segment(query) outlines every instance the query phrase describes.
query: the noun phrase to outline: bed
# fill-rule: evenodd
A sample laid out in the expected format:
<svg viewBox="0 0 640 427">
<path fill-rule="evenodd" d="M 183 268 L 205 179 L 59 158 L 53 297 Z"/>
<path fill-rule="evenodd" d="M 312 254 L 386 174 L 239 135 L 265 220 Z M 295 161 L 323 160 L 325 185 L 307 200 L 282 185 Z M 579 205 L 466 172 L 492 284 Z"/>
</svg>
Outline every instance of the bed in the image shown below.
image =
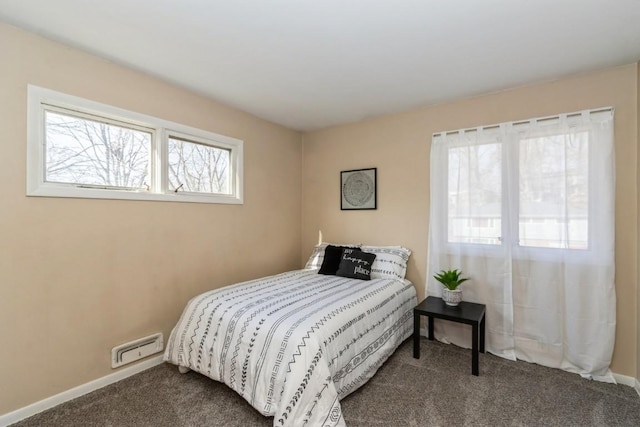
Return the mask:
<svg viewBox="0 0 640 427">
<path fill-rule="evenodd" d="M 412 310 L 417 304 L 415 287 L 403 277 L 410 251 L 397 247 L 369 247 L 370 251 L 380 251 L 371 269 L 370 281 L 329 274 L 319 274 L 327 244 L 317 245 L 305 268 L 209 291 L 190 299 L 167 343 L 164 360 L 222 382 L 238 393 L 263 415 L 274 417 L 274 426 L 345 426 L 339 401 L 365 383 L 412 332 Z"/>
</svg>

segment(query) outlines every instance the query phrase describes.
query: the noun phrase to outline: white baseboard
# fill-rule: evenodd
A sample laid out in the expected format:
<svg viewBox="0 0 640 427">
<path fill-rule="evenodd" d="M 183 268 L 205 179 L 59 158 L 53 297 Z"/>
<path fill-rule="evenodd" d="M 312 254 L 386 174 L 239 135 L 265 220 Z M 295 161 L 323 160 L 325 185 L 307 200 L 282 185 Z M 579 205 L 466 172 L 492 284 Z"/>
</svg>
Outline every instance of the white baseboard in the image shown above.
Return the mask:
<svg viewBox="0 0 640 427">
<path fill-rule="evenodd" d="M 640 381 L 633 377 L 616 373 L 612 373 L 615 380 L 618 384 L 629 386 L 635 389 L 640 396 Z M 420 331 L 421 336 L 427 336 L 427 328 L 421 328 Z"/>
<path fill-rule="evenodd" d="M 617 383 L 620 384 L 632 387 L 637 389 L 636 387 L 637 381 L 635 378 L 621 374 L 613 373 L 613 376 Z"/>
<path fill-rule="evenodd" d="M 34 415 L 48 409 L 96 390 L 163 363 L 162 358 L 162 354 L 126 368 L 121 369 L 116 372 L 81 385 L 9 413 L 0 416 L 0 427 L 4 427 Z"/>
</svg>

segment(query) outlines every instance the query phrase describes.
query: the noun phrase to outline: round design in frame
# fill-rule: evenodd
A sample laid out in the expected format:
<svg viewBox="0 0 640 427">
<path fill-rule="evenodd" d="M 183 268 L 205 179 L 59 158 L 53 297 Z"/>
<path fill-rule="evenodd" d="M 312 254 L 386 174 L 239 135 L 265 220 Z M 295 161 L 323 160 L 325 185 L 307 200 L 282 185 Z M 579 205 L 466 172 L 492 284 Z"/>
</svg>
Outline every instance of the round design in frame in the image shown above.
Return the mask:
<svg viewBox="0 0 640 427">
<path fill-rule="evenodd" d="M 342 209 L 376 209 L 376 168 L 372 169 L 347 171 L 342 172 Z"/>
</svg>

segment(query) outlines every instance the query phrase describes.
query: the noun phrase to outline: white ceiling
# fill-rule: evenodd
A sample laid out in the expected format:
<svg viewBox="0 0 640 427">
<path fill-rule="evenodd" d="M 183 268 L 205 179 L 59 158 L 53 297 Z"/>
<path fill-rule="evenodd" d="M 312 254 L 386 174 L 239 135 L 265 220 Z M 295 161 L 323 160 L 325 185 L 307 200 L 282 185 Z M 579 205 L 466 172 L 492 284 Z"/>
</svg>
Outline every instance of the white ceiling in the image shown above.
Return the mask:
<svg viewBox="0 0 640 427">
<path fill-rule="evenodd" d="M 299 130 L 311 130 L 522 85 L 595 69 L 640 61 L 640 0 L 187 0 L 0 0 L 0 20 L 152 74 L 263 118 Z"/>
</svg>

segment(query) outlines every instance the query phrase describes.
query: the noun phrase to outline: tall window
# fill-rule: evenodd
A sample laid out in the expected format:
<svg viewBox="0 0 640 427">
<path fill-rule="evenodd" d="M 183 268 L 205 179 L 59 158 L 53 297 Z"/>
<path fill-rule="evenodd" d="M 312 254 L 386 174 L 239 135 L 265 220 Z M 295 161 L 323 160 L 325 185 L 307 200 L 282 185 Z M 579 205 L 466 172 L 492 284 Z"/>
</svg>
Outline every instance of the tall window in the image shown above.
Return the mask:
<svg viewBox="0 0 640 427">
<path fill-rule="evenodd" d="M 482 144 L 453 146 L 448 149 L 448 196 L 447 200 L 448 208 L 448 241 L 454 243 L 501 244 L 502 174 L 501 170 L 502 158 L 502 149 L 501 144 L 489 141 Z"/>
<path fill-rule="evenodd" d="M 242 171 L 243 143 L 239 140 L 63 94 L 29 85 L 28 122 L 28 183 L 27 194 L 33 196 L 128 199 L 213 203 L 242 203 Z"/>
<path fill-rule="evenodd" d="M 571 126 L 571 116 L 567 119 L 569 126 L 560 131 L 557 121 L 543 124 L 538 128 L 532 128 L 529 122 L 502 125 L 484 130 L 474 129 L 448 133 L 447 162 L 447 242 L 493 245 L 513 244 L 524 247 L 588 250 L 590 245 L 590 216 L 594 214 L 589 204 L 598 200 L 598 186 L 590 186 L 590 133 L 577 123 Z M 512 225 L 502 220 L 506 213 L 510 214 Z"/>
<path fill-rule="evenodd" d="M 552 133 L 548 135 L 523 138 L 519 140 L 518 208 L 519 212 L 519 244 L 523 246 L 585 250 L 589 248 L 589 204 L 590 196 L 589 173 L 589 133 L 582 130 L 568 133 Z"/>
<path fill-rule="evenodd" d="M 582 374 L 587 377 L 609 381 L 612 377 L 609 369 L 615 336 L 615 272 L 614 209 L 615 186 L 613 109 L 608 108 L 486 127 L 434 134 L 431 147 L 429 240 L 426 295 L 440 296 L 442 287 L 432 276 L 441 270 L 461 269 L 470 280 L 463 285 L 464 300 L 487 304 L 487 348 L 491 353 L 511 359 L 521 359 Z M 458 345 L 469 345 L 468 331 L 446 324 L 438 324 L 435 335 Z"/>
</svg>

